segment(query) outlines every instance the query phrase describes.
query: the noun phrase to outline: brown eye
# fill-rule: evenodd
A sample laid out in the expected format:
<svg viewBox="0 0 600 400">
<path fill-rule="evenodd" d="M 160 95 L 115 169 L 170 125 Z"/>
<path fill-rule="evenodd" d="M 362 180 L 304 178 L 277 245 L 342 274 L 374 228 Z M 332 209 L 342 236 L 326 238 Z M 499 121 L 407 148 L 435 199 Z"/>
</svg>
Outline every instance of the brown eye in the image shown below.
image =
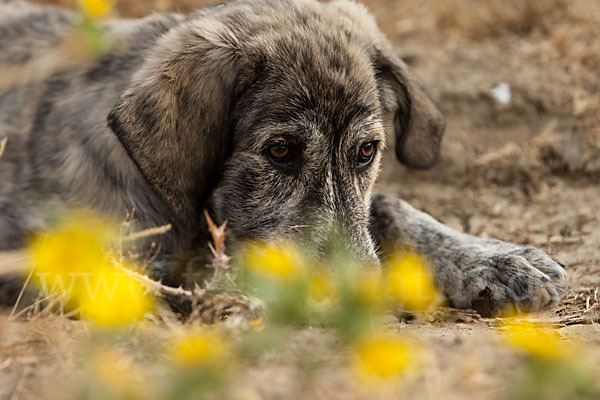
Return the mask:
<svg viewBox="0 0 600 400">
<path fill-rule="evenodd" d="M 359 152 L 359 166 L 364 166 L 371 162 L 372 160 L 376 150 L 376 143 L 374 142 L 369 142 L 362 145 Z"/>
<path fill-rule="evenodd" d="M 288 146 L 284 144 L 277 144 L 279 145 L 274 145 L 269 148 L 269 153 L 272 158 L 279 160 L 283 160 L 288 156 L 290 151 Z"/>
<path fill-rule="evenodd" d="M 372 142 L 371 142 L 364 144 L 361 148 L 361 156 L 365 158 L 370 158 L 374 152 L 374 143 Z"/>
<path fill-rule="evenodd" d="M 266 149 L 266 157 L 271 164 L 271 165 L 280 170 L 284 173 L 290 175 L 294 175 L 299 172 L 301 164 L 301 151 L 296 145 L 284 142 L 280 142 L 280 143 L 272 145 Z"/>
</svg>

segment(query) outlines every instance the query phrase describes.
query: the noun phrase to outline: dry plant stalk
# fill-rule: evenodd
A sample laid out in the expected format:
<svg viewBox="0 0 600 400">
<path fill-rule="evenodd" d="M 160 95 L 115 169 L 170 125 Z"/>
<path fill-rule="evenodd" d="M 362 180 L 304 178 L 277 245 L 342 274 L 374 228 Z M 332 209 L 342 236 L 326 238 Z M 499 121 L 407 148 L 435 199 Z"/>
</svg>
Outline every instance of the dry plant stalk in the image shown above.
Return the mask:
<svg viewBox="0 0 600 400">
<path fill-rule="evenodd" d="M 221 290 L 220 286 L 230 268 L 230 258 L 226 253 L 226 222 L 218 227 L 205 210 L 205 216 L 212 239 L 212 243 L 208 243 L 213 257 L 209 267 L 213 268 L 214 272 L 211 278 L 204 282 L 204 287 L 196 283 L 192 289 L 168 286 L 145 275 L 128 269 L 121 265 L 121 269 L 131 277 L 145 286 L 156 295 L 165 298 L 171 305 L 177 304 L 176 308 L 181 310 L 188 309 L 180 314 L 187 322 L 199 320 L 203 323 L 213 323 L 227 319 L 232 315 L 236 316 L 233 321 L 239 322 L 257 318 L 264 306 L 260 300 L 238 291 Z M 185 304 L 188 306 L 179 307 Z"/>
<path fill-rule="evenodd" d="M 174 287 L 165 285 L 158 281 L 152 279 L 146 275 L 132 270 L 122 265 L 118 265 L 120 269 L 133 279 L 142 284 L 156 295 L 170 295 L 182 298 L 186 298 L 191 300 L 203 294 L 200 292 L 196 293 L 196 289 L 192 290 L 185 289 L 180 286 L 176 288 Z"/>
<path fill-rule="evenodd" d="M 2 138 L 4 139 L 0 140 L 0 156 L 1 158 L 3 154 L 6 147 L 7 139 L 8 138 Z"/>
<path fill-rule="evenodd" d="M 225 271 L 229 270 L 230 257 L 225 253 L 226 230 L 227 220 L 222 225 L 218 226 L 215 224 L 206 210 L 203 211 L 206 219 L 209 230 L 211 234 L 214 245 L 210 243 L 208 244 L 212 254 L 213 260 L 210 266 L 214 269 L 214 273 L 211 279 L 205 282 L 205 289 L 210 290 L 215 289 L 221 281 L 224 275 Z"/>
<path fill-rule="evenodd" d="M 193 290 L 185 289 L 181 286 L 177 288 L 165 285 L 158 281 L 152 279 L 146 275 L 133 271 L 125 267 L 120 262 L 118 264 L 122 270 L 134 279 L 143 284 L 155 293 L 159 295 L 169 295 L 191 299 L 200 297 L 205 294 L 207 290 L 211 290 L 215 288 L 222 278 L 223 271 L 229 270 L 230 257 L 225 252 L 226 229 L 227 221 L 217 227 L 205 209 L 204 213 L 214 245 L 210 243 L 208 245 L 213 256 L 213 260 L 210 266 L 215 270 L 212 278 L 206 284 L 204 289 L 197 284 Z M 126 241 L 130 241 L 151 236 L 162 234 L 171 229 L 171 225 L 169 224 L 160 227 L 152 228 L 129 234 L 122 237 L 121 240 Z"/>
<path fill-rule="evenodd" d="M 136 232 L 126 235 L 121 238 L 122 241 L 134 241 L 139 239 L 157 235 L 163 234 L 167 232 L 172 228 L 172 224 L 167 224 L 159 227 L 151 228 Z"/>
<path fill-rule="evenodd" d="M 242 319 L 247 318 L 256 318 L 262 308 L 262 303 L 257 299 L 252 298 L 241 292 L 220 290 L 220 285 L 230 267 L 230 258 L 226 253 L 226 222 L 217 227 L 205 209 L 204 213 L 213 242 L 208 244 L 212 254 L 212 263 L 208 266 L 214 269 L 212 277 L 205 282 L 203 287 L 196 283 L 192 289 L 181 287 L 172 287 L 155 280 L 144 274 L 132 270 L 117 262 L 120 268 L 133 279 L 142 284 L 155 295 L 163 298 L 173 305 L 174 299 L 176 303 L 187 304 L 188 311 L 182 314 L 186 321 L 200 320 L 204 323 L 213 323 L 227 318 L 232 314 Z M 166 232 L 171 227 L 167 225 L 123 236 L 126 241 Z"/>
<path fill-rule="evenodd" d="M 32 256 L 25 251 L 21 250 L 16 250 L 12 251 L 0 252 L 0 275 L 12 273 L 21 273 L 25 272 L 27 268 L 27 264 Z"/>
</svg>

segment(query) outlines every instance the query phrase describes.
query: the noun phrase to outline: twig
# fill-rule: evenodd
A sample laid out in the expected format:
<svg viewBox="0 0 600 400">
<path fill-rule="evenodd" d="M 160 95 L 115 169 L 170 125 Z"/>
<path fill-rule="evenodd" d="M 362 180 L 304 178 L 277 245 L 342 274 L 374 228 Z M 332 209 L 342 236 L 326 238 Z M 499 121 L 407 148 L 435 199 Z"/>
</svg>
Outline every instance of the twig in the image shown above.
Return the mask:
<svg viewBox="0 0 600 400">
<path fill-rule="evenodd" d="M 227 221 L 226 221 L 221 225 L 217 227 L 206 210 L 204 210 L 204 215 L 214 244 L 214 248 L 210 242 L 209 247 L 213 255 L 214 260 L 218 263 L 221 268 L 228 269 L 229 265 L 230 257 L 226 255 L 225 250 L 226 231 Z"/>
<path fill-rule="evenodd" d="M 1 158 L 3 154 L 5 149 L 6 145 L 8 139 L 6 138 L 2 138 L 4 139 L 0 140 L 0 156 Z"/>
<path fill-rule="evenodd" d="M 81 314 L 81 309 L 79 308 L 77 308 L 73 310 L 63 314 L 62 315 L 64 318 L 69 319 L 75 315 L 80 314 Z"/>
<path fill-rule="evenodd" d="M 9 316 L 9 319 L 12 319 L 15 314 L 18 307 L 30 280 L 33 274 L 34 269 L 32 267 L 31 269 L 26 279 L 26 280 L 21 289 Z"/>
<path fill-rule="evenodd" d="M 58 295 L 51 299 L 45 308 L 40 311 L 40 312 L 33 316 L 32 320 L 35 320 L 41 317 L 50 313 L 56 304 L 61 303 L 62 303 L 66 300 L 63 295 Z M 42 300 L 37 302 L 41 304 Z"/>
<path fill-rule="evenodd" d="M 225 275 L 224 271 L 229 270 L 230 257 L 226 253 L 225 243 L 226 241 L 226 232 L 227 220 L 222 225 L 218 226 L 215 224 L 206 210 L 204 210 L 204 214 L 214 245 L 209 242 L 208 245 L 211 251 L 213 258 L 211 265 L 214 270 L 213 276 L 205 282 L 205 290 L 213 290 L 219 285 Z"/>
<path fill-rule="evenodd" d="M 29 283 L 33 274 L 35 265 L 33 266 L 32 266 L 20 292 L 13 307 L 9 316 L 9 318 L 12 318 L 16 311 L 20 302 Z M 44 245 L 46 243 L 45 242 L 46 238 L 44 241 Z"/>
<path fill-rule="evenodd" d="M 9 320 L 13 320 L 17 319 L 40 304 L 45 301 L 49 300 L 55 296 L 54 294 L 50 294 L 50 295 L 40 299 L 24 308 L 17 313 L 13 315 L 12 314 L 9 316 Z"/>
<path fill-rule="evenodd" d="M 192 299 L 199 294 L 194 291 L 185 289 L 181 286 L 177 288 L 165 285 L 158 281 L 152 279 L 146 275 L 136 272 L 125 267 L 120 264 L 120 269 L 130 276 L 132 278 L 158 294 L 165 294 L 172 295 L 180 297 L 186 297 Z"/>
<path fill-rule="evenodd" d="M 1 274 L 12 273 L 10 272 L 23 273 L 26 269 L 27 264 L 25 261 L 29 260 L 33 257 L 26 252 L 21 250 L 16 251 L 0 252 L 0 260 Z"/>
<path fill-rule="evenodd" d="M 172 228 L 172 224 L 168 224 L 159 227 L 151 228 L 136 232 L 127 235 L 122 237 L 122 241 L 131 241 L 147 237 L 163 234 L 167 232 Z"/>
</svg>

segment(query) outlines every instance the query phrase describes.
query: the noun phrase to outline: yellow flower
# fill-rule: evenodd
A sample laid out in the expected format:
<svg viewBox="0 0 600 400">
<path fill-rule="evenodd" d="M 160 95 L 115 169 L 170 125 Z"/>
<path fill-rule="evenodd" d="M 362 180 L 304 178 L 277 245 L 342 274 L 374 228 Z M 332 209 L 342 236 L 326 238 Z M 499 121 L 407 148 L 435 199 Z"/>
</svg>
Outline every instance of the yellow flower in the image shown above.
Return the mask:
<svg viewBox="0 0 600 400">
<path fill-rule="evenodd" d="M 410 252 L 400 257 L 394 257 L 388 266 L 386 284 L 387 293 L 393 300 L 398 301 L 407 308 L 413 311 L 422 311 L 427 309 L 436 304 L 440 299 L 432 276 L 421 257 L 416 253 Z"/>
<path fill-rule="evenodd" d="M 80 6 L 83 12 L 88 16 L 93 19 L 100 19 L 106 17 L 114 6 L 114 4 L 112 1 L 102 0 L 79 0 Z"/>
<path fill-rule="evenodd" d="M 85 287 L 76 292 L 76 300 L 80 306 L 82 315 L 98 324 L 109 327 L 125 324 L 142 319 L 146 313 L 152 311 L 154 304 L 153 298 L 148 294 L 145 286 L 114 266 L 109 265 L 93 273 L 85 282 Z"/>
<path fill-rule="evenodd" d="M 503 330 L 508 343 L 514 347 L 523 350 L 535 358 L 548 359 L 568 359 L 572 350 L 568 344 L 561 340 L 560 336 L 557 332 L 538 323 L 527 321 L 509 320 L 504 323 Z"/>
<path fill-rule="evenodd" d="M 110 326 L 117 325 L 140 319 L 144 314 L 152 309 L 153 299 L 146 293 L 145 288 L 110 261 L 110 256 L 105 250 L 113 236 L 110 225 L 99 217 L 83 212 L 74 212 L 69 214 L 57 227 L 46 236 L 36 236 L 30 246 L 34 257 L 33 278 L 45 293 L 64 293 L 75 306 L 79 306 L 84 316 L 102 325 Z"/>
<path fill-rule="evenodd" d="M 82 285 L 85 277 L 106 264 L 106 255 L 103 248 L 107 245 L 110 230 L 108 224 L 103 222 L 98 218 L 82 212 L 73 212 L 66 217 L 56 228 L 45 236 L 40 235 L 35 236 L 30 246 L 34 261 L 33 270 L 33 281 L 38 284 L 45 294 L 61 292 L 70 295 Z"/>
<path fill-rule="evenodd" d="M 305 270 L 303 258 L 298 249 L 292 245 L 282 244 L 262 244 L 258 243 L 250 246 L 247 251 L 246 256 L 246 262 L 250 271 L 262 277 L 279 281 L 291 281 L 296 280 L 304 276 Z"/>
<path fill-rule="evenodd" d="M 328 304 L 337 299 L 339 295 L 333 278 L 331 274 L 326 272 L 318 272 L 310 277 L 308 283 L 309 299 L 318 304 Z"/>
<path fill-rule="evenodd" d="M 361 341 L 356 345 L 354 357 L 353 368 L 358 377 L 362 380 L 367 382 L 380 379 L 390 380 L 398 377 L 416 364 L 418 350 L 415 345 L 397 335 L 387 334 L 376 334 Z"/>
<path fill-rule="evenodd" d="M 200 329 L 181 334 L 171 343 L 167 349 L 167 354 L 175 361 L 183 367 L 217 367 L 225 365 L 230 355 L 230 347 L 223 336 L 217 331 L 213 329 Z"/>
</svg>

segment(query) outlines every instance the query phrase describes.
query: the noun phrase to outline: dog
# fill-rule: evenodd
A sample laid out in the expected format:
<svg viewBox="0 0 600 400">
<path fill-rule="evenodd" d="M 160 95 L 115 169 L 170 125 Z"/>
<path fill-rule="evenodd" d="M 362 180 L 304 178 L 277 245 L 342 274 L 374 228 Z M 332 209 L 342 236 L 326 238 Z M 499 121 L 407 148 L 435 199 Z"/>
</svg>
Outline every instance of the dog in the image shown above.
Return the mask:
<svg viewBox="0 0 600 400">
<path fill-rule="evenodd" d="M 141 228 L 171 224 L 172 230 L 158 238 L 161 254 L 169 255 L 202 250 L 209 237 L 201 212 L 206 208 L 216 221 L 228 221 L 228 245 L 235 246 L 248 240 L 294 239 L 322 252 L 326 246 L 328 231 L 339 225 L 346 233 L 347 246 L 364 262 L 374 264 L 395 248 L 410 246 L 430 260 L 439 287 L 453 307 L 474 309 L 491 315 L 509 303 L 530 311 L 558 302 L 568 279 L 563 266 L 541 250 L 458 233 L 393 196 L 373 193 L 385 139 L 384 120 L 392 120 L 396 159 L 412 168 L 428 168 L 436 162 L 444 129 L 444 117 L 377 26 L 364 6 L 348 0 L 321 3 L 314 0 L 238 0 L 212 6 L 188 15 L 159 14 L 136 20 L 112 20 L 103 25 L 106 35 L 119 50 L 57 72 L 40 81 L 20 84 L 0 92 L 0 139 L 7 138 L 6 151 L 0 162 L 0 250 L 23 247 L 29 234 L 44 227 L 44 205 L 50 197 L 70 206 L 84 206 L 121 218 L 133 209 Z M 71 11 L 9 0 L 0 1 L 0 69 L 28 62 L 72 32 L 77 17 Z M 168 280 L 170 266 L 154 270 L 154 275 Z"/>
</svg>

